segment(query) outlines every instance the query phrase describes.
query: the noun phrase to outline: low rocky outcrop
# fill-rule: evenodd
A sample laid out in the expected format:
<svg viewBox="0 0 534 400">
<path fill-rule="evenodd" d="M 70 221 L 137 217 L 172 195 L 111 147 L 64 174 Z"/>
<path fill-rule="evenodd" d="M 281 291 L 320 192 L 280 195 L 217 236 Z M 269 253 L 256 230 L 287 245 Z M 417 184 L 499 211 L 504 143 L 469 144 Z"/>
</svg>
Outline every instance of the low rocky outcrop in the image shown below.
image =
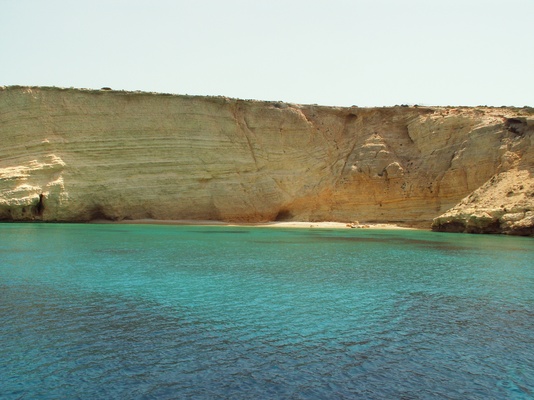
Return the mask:
<svg viewBox="0 0 534 400">
<path fill-rule="evenodd" d="M 428 227 L 441 231 L 503 233 L 532 235 L 534 160 L 532 146 L 534 113 L 532 108 L 450 107 L 391 107 L 387 108 L 331 107 L 241 100 L 218 97 L 183 96 L 135 92 L 27 87 L 0 87 L 0 220 L 87 221 L 98 219 L 120 220 L 137 219 L 175 220 L 186 219 L 256 222 L 283 220 L 394 223 L 407 226 Z"/>
<path fill-rule="evenodd" d="M 530 236 L 534 236 L 534 180 L 528 171 L 514 169 L 496 175 L 478 189 L 464 199 L 457 205 L 442 215 L 433 220 L 432 226 L 433 230 L 448 232 L 484 233 L 501 233 Z"/>
</svg>

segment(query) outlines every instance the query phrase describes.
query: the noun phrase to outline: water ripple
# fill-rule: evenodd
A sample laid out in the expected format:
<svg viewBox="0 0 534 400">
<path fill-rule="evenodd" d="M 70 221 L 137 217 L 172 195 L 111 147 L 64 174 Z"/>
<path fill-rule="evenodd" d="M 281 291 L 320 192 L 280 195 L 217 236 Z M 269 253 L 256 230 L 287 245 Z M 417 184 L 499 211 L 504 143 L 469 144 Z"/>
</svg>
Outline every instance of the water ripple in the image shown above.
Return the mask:
<svg viewBox="0 0 534 400">
<path fill-rule="evenodd" d="M 0 361 L 1 397 L 7 399 L 30 398 L 161 398 L 238 399 L 263 398 L 314 399 L 442 398 L 447 399 L 530 398 L 534 397 L 533 269 L 528 241 L 504 241 L 503 248 L 521 247 L 513 259 L 502 255 L 491 239 L 471 240 L 466 245 L 448 238 L 444 245 L 427 246 L 417 242 L 437 241 L 433 234 L 412 233 L 392 241 L 387 249 L 382 241 L 321 240 L 285 247 L 283 242 L 306 237 L 307 232 L 246 229 L 247 235 L 224 234 L 206 235 L 205 229 L 133 228 L 126 238 L 111 228 L 94 236 L 75 228 L 64 233 L 38 228 L 56 244 L 45 251 L 31 245 L 43 238 L 28 237 L 24 247 L 18 234 L 12 248 L 28 248 L 28 253 L 7 252 L 0 269 Z M 477 252 L 459 251 L 450 249 L 467 246 Z M 320 235 L 354 234 L 331 231 Z M 156 234 L 160 242 L 148 242 Z M 9 250 L 7 239 L 1 244 Z M 501 259 L 512 260 L 503 266 Z"/>
</svg>

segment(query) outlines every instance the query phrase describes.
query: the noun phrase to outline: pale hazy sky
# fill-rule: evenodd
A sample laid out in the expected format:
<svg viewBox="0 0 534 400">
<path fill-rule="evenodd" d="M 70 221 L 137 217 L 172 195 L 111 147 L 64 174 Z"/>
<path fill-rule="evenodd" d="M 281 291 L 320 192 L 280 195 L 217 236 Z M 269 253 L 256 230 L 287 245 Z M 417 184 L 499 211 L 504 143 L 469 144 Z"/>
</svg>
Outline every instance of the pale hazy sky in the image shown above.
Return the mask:
<svg viewBox="0 0 534 400">
<path fill-rule="evenodd" d="M 453 105 L 534 106 L 534 0 L 247 0 L 0 0 L 0 85 L 29 85 L 136 90 L 195 95 L 221 95 L 240 98 L 332 105 L 387 106 L 398 104 Z"/>
</svg>

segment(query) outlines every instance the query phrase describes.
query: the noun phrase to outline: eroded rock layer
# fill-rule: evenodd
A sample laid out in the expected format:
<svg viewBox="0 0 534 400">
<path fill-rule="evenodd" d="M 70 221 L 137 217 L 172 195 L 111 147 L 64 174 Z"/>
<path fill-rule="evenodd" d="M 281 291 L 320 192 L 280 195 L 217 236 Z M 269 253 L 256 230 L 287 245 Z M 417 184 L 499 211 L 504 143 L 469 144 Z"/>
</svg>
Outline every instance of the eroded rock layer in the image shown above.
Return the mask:
<svg viewBox="0 0 534 400">
<path fill-rule="evenodd" d="M 532 146 L 534 112 L 531 108 L 441 107 L 342 108 L 230 99 L 222 97 L 198 97 L 130 92 L 27 87 L 0 87 L 0 220 L 72 221 L 142 219 L 172 220 L 191 219 L 255 222 L 277 220 L 386 222 L 429 227 L 433 219 L 436 230 L 529 232 L 532 228 L 534 160 Z M 490 229 L 468 219 L 481 213 L 491 215 Z"/>
</svg>

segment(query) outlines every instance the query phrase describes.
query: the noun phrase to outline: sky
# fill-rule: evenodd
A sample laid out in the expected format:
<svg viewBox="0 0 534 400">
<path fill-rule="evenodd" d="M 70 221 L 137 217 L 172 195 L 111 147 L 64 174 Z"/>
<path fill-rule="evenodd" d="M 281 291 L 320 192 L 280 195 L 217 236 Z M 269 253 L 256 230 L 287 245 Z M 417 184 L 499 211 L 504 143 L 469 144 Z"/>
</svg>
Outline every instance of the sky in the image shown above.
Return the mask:
<svg viewBox="0 0 534 400">
<path fill-rule="evenodd" d="M 0 85 L 27 85 L 146 91 L 179 94 L 224 96 L 237 98 L 339 106 L 390 106 L 403 104 L 442 105 L 534 106 L 534 0 L 187 0 L 0 0 Z"/>
</svg>

